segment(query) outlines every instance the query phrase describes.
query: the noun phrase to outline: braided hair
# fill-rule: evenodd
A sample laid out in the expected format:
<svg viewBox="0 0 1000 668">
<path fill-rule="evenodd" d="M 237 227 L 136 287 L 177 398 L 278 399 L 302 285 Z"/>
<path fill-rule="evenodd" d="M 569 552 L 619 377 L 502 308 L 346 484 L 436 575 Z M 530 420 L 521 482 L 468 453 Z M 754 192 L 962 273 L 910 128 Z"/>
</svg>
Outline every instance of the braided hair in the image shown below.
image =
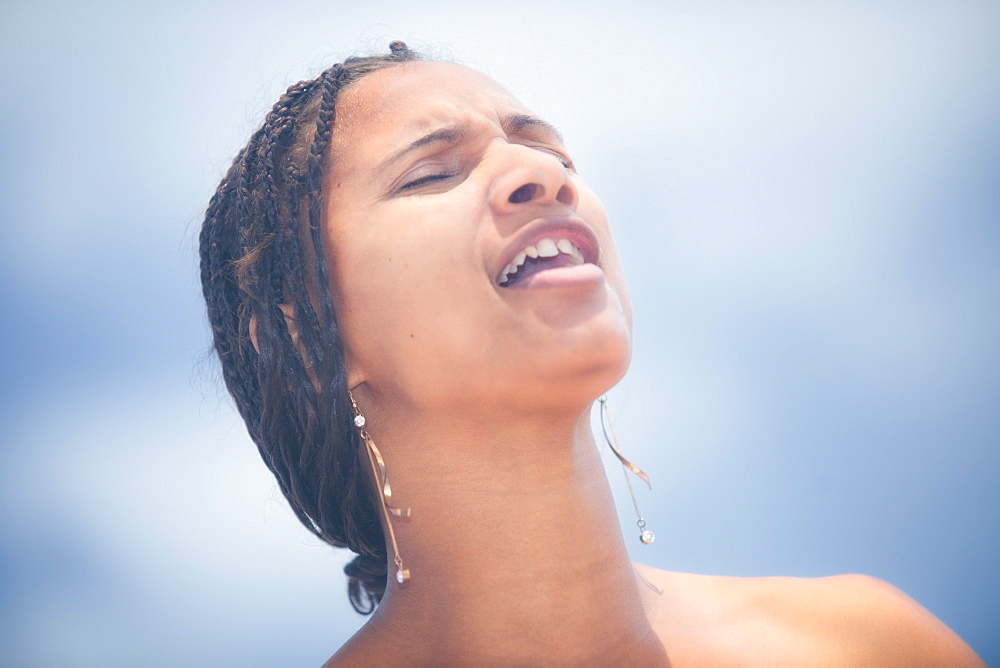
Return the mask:
<svg viewBox="0 0 1000 668">
<path fill-rule="evenodd" d="M 361 614 L 371 614 L 384 593 L 387 570 L 386 548 L 378 508 L 358 458 L 360 444 L 349 399 L 342 346 L 328 282 L 329 270 L 322 248 L 323 172 L 334 156 L 327 155 L 340 91 L 368 73 L 420 58 L 400 41 L 393 41 L 386 55 L 348 58 L 312 79 L 294 84 L 282 95 L 236 158 L 209 203 L 200 235 L 201 280 L 215 349 L 221 362 L 223 377 L 252 438 L 299 520 L 320 539 L 334 546 L 348 548 L 359 555 L 345 567 L 351 604 Z M 294 340 L 285 318 L 289 304 L 297 335 Z"/>
</svg>

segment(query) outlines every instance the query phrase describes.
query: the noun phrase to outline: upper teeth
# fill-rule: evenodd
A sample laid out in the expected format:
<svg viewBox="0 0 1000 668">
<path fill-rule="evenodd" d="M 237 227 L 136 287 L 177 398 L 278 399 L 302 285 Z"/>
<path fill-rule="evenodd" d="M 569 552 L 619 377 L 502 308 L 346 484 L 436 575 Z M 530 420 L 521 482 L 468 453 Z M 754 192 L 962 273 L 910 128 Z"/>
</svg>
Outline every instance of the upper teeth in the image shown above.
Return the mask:
<svg viewBox="0 0 1000 668">
<path fill-rule="evenodd" d="M 573 242 L 564 238 L 555 239 L 551 238 L 543 238 L 533 245 L 529 245 L 522 249 L 503 270 L 499 276 L 498 283 L 503 286 L 508 282 L 508 278 L 517 273 L 524 264 L 527 258 L 543 258 L 554 257 L 561 253 L 571 257 L 574 264 L 582 264 L 586 261 L 581 251 Z"/>
</svg>

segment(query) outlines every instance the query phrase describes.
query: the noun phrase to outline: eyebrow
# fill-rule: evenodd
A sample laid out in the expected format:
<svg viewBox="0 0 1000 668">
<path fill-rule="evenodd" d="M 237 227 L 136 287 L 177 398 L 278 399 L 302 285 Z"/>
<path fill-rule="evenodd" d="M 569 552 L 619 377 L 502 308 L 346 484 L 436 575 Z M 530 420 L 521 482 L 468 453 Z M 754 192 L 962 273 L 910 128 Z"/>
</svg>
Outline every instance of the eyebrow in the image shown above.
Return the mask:
<svg viewBox="0 0 1000 668">
<path fill-rule="evenodd" d="M 562 135 L 556 127 L 544 120 L 527 114 L 518 113 L 508 115 L 501 119 L 501 126 L 507 135 L 517 134 L 527 127 L 537 128 L 550 135 L 554 138 L 561 144 L 565 143 Z"/>
</svg>

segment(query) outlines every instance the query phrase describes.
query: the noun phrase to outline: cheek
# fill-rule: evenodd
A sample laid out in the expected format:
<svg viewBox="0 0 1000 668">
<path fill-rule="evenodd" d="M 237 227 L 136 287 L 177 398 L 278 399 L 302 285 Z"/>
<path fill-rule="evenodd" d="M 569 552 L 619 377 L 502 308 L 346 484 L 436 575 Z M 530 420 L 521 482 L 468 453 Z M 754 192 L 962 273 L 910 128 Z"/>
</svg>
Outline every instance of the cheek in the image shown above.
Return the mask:
<svg viewBox="0 0 1000 668">
<path fill-rule="evenodd" d="M 615 240 L 608 219 L 607 214 L 598 198 L 584 185 L 581 189 L 581 199 L 578 212 L 593 228 L 598 237 L 601 247 L 601 256 L 600 263 L 605 272 L 609 286 L 614 294 L 618 297 L 622 310 L 625 314 L 630 332 L 632 327 L 632 314 L 630 297 L 622 265 Z"/>
<path fill-rule="evenodd" d="M 408 294 L 416 276 L 422 274 L 421 267 L 413 267 L 413 259 L 392 245 L 375 243 L 363 236 L 339 235 L 328 235 L 326 244 L 327 256 L 331 265 L 331 290 L 346 352 L 349 357 L 372 357 L 364 351 L 392 336 L 394 331 L 406 328 L 412 317 L 411 311 L 419 306 Z"/>
<path fill-rule="evenodd" d="M 444 218 L 444 213 L 428 207 L 402 211 L 391 207 L 378 216 L 365 215 L 363 225 L 351 225 L 351 220 L 335 220 L 329 225 L 325 241 L 326 252 L 331 264 L 331 287 L 349 370 L 354 369 L 354 381 L 392 378 L 405 385 L 407 376 L 431 373 L 434 360 L 446 359 L 456 337 L 470 339 L 469 333 L 460 331 L 468 324 L 468 317 L 456 318 L 457 313 L 468 314 L 468 305 L 481 299 L 482 269 L 476 274 L 468 239 Z"/>
<path fill-rule="evenodd" d="M 607 278 L 610 288 L 617 296 L 627 320 L 630 332 L 632 328 L 632 312 L 629 292 L 618 252 L 613 238 L 609 236 L 605 248 L 609 251 L 604 265 Z"/>
</svg>

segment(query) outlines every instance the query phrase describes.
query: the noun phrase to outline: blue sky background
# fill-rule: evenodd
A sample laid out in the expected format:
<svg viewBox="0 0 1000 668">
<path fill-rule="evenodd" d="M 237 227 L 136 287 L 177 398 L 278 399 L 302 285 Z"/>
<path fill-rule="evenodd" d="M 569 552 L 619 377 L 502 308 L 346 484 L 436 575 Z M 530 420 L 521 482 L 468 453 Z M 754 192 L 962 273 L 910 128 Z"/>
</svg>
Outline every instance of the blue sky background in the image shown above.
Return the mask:
<svg viewBox="0 0 1000 668">
<path fill-rule="evenodd" d="M 635 558 L 660 568 L 735 575 L 870 573 L 898 585 L 959 632 L 989 662 L 1000 663 L 1000 171 L 1000 9 L 996 2 L 620 2 L 604 4 L 510 0 L 477 5 L 399 2 L 177 3 L 6 3 L 0 11 L 0 471 L 0 664 L 15 666 L 318 665 L 363 621 L 348 606 L 340 568 L 347 557 L 317 543 L 296 523 L 234 414 L 212 362 L 197 281 L 196 237 L 203 209 L 229 161 L 283 88 L 354 52 L 382 51 L 391 39 L 483 69 L 561 127 L 583 175 L 603 198 L 617 230 L 636 312 L 634 362 L 610 403 L 623 448 L 654 480 L 639 499 L 658 541 L 646 548 L 633 541 Z M 621 473 L 607 460 L 629 540 L 634 522 Z"/>
</svg>

